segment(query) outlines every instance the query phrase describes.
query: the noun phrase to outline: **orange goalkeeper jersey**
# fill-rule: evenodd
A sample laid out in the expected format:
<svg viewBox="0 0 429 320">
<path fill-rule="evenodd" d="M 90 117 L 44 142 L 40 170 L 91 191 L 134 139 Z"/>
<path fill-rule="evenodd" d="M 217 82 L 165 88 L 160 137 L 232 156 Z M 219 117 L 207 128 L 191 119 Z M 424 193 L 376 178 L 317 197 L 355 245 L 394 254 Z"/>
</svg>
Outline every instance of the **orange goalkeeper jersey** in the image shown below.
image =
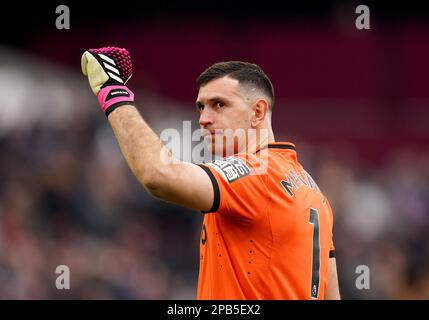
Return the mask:
<svg viewBox="0 0 429 320">
<path fill-rule="evenodd" d="M 279 142 L 272 143 L 253 154 L 240 154 L 200 165 L 207 173 L 212 181 L 215 195 L 213 206 L 209 212 L 205 213 L 201 234 L 200 253 L 200 266 L 197 299 L 324 299 L 328 278 L 328 259 L 334 255 L 333 234 L 333 216 L 328 201 L 319 189 L 316 183 L 298 162 L 294 144 Z"/>
</svg>

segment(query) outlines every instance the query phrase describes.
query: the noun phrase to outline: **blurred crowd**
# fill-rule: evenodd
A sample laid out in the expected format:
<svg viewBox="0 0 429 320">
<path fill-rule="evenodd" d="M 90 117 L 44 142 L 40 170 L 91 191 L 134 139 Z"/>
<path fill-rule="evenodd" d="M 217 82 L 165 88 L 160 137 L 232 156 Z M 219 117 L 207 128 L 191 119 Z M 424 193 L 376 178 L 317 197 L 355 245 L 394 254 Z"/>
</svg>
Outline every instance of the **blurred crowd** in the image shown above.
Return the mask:
<svg viewBox="0 0 429 320">
<path fill-rule="evenodd" d="M 334 239 L 336 247 L 340 287 L 343 297 L 347 299 L 429 299 L 429 151 L 423 150 L 398 149 L 391 153 L 385 163 L 374 165 L 356 157 L 325 149 L 326 154 L 316 159 L 318 168 L 315 172 L 320 187 L 330 201 L 334 211 Z M 362 265 L 368 267 L 370 278 L 368 290 L 358 290 L 362 272 L 357 267 Z"/>
<path fill-rule="evenodd" d="M 73 118 L 60 129 L 35 127 L 25 130 L 11 131 L 0 139 L 0 298 L 5 299 L 96 299 L 144 299 L 195 298 L 198 263 L 199 227 L 201 220 L 199 214 L 171 205 L 150 198 L 132 176 L 116 149 L 110 154 L 109 147 L 116 148 L 114 138 L 102 114 L 82 119 Z M 58 276 L 55 272 L 58 265 L 67 265 L 70 270 L 70 290 L 57 290 L 55 283 Z"/>
</svg>

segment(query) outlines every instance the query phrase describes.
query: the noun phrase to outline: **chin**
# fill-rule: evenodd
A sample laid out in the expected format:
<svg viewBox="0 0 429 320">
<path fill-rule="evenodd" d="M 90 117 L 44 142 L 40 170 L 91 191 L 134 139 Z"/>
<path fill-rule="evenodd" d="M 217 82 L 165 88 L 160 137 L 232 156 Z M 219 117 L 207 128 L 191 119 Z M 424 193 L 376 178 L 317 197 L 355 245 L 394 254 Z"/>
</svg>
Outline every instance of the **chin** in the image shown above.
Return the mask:
<svg viewBox="0 0 429 320">
<path fill-rule="evenodd" d="M 208 150 L 212 157 L 220 157 L 224 158 L 227 157 L 232 156 L 237 153 L 238 153 L 238 148 L 234 148 L 234 150 L 232 147 L 228 148 L 222 146 L 218 146 L 216 149 L 216 146 L 212 143 L 213 144 L 208 144 Z"/>
<path fill-rule="evenodd" d="M 225 143 L 225 137 L 216 135 L 215 137 L 211 136 L 206 136 L 204 139 L 209 153 L 213 158 L 216 157 L 221 157 L 223 158 L 231 156 L 238 153 L 240 148 L 239 147 L 238 140 L 237 142 L 234 138 L 234 141 L 230 141 Z"/>
</svg>

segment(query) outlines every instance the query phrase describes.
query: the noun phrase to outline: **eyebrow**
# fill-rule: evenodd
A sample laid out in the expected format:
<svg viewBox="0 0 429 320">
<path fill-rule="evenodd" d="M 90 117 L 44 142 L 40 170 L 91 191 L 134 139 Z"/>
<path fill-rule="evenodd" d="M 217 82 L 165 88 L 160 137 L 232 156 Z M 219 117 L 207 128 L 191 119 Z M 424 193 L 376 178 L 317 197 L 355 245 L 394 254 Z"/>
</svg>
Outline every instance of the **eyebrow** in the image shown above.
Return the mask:
<svg viewBox="0 0 429 320">
<path fill-rule="evenodd" d="M 213 97 L 209 99 L 207 99 L 208 102 L 212 102 L 223 101 L 229 102 L 230 100 L 228 98 L 220 96 L 216 96 L 214 97 Z M 196 102 L 196 106 L 199 110 L 199 108 L 204 106 L 203 102 L 199 101 Z"/>
</svg>

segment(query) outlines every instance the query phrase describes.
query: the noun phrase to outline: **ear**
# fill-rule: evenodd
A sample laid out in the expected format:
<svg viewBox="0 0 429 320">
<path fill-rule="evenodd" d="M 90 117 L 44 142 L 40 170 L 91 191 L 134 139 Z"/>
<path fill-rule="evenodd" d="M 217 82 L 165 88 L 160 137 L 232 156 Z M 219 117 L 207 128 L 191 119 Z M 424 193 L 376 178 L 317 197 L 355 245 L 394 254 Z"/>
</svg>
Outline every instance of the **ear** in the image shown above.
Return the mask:
<svg viewBox="0 0 429 320">
<path fill-rule="evenodd" d="M 258 126 L 263 122 L 269 111 L 269 107 L 268 102 L 264 99 L 258 99 L 252 106 L 252 111 L 251 124 L 253 128 L 257 127 Z"/>
</svg>

